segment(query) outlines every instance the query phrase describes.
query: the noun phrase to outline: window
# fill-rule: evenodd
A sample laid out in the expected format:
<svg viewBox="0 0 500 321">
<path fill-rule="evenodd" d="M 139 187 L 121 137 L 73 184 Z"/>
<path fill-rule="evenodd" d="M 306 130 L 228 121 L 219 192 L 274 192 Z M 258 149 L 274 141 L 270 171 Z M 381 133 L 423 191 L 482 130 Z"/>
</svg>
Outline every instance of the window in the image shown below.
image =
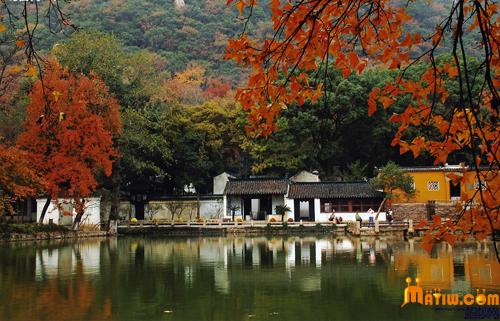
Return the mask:
<svg viewBox="0 0 500 321">
<path fill-rule="evenodd" d="M 427 187 L 429 191 L 439 191 L 439 182 L 437 181 L 428 181 L 427 183 Z"/>
<path fill-rule="evenodd" d="M 474 189 L 477 190 L 481 187 L 482 190 L 486 190 L 486 188 L 487 186 L 485 181 L 475 181 L 474 185 Z"/>
<path fill-rule="evenodd" d="M 339 199 L 339 212 L 348 212 L 350 211 L 349 204 L 349 200 L 345 199 L 341 199 L 340 201 Z"/>
<path fill-rule="evenodd" d="M 321 199 L 320 202 L 320 209 L 321 213 L 330 213 L 334 211 L 334 210 L 337 211 L 337 209 L 335 207 L 334 201 L 330 199 Z"/>
<path fill-rule="evenodd" d="M 351 201 L 352 203 L 352 212 L 355 212 L 362 211 L 362 204 L 360 199 L 355 199 Z"/>
</svg>

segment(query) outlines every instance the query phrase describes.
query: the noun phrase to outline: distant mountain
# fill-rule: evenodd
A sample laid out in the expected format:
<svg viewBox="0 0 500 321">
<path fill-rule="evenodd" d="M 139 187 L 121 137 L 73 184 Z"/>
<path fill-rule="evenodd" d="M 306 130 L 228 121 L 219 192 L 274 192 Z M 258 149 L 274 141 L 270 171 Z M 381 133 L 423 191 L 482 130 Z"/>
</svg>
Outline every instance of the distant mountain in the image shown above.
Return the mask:
<svg viewBox="0 0 500 321">
<path fill-rule="evenodd" d="M 160 1 L 146 0 L 114 0 L 108 1 L 83 0 L 72 2 L 64 7 L 64 11 L 70 14 L 72 21 L 81 28 L 91 28 L 114 34 L 127 46 L 133 48 L 145 48 L 158 53 L 167 59 L 170 70 L 175 72 L 183 69 L 191 62 L 198 62 L 205 66 L 209 74 L 227 76 L 234 76 L 235 66 L 230 62 L 223 59 L 226 43 L 229 38 L 237 35 L 242 31 L 243 25 L 237 17 L 237 12 L 232 8 L 226 7 L 226 0 L 164 0 Z M 254 11 L 252 21 L 247 27 L 253 34 L 262 34 L 270 28 L 269 15 L 260 8 Z M 62 38 L 60 34 L 49 34 L 46 29 L 40 38 L 40 44 L 43 49 L 48 49 Z"/>
<path fill-rule="evenodd" d="M 226 6 L 226 0 L 98 0 L 79 0 L 66 5 L 63 10 L 71 16 L 72 21 L 82 28 L 92 28 L 115 34 L 129 48 L 144 48 L 155 52 L 167 58 L 169 71 L 175 72 L 185 69 L 188 63 L 193 62 L 200 63 L 206 67 L 208 75 L 214 75 L 234 79 L 241 75 L 232 62 L 223 60 L 223 56 L 227 39 L 239 34 L 243 28 L 243 22 L 238 19 L 236 10 Z M 416 20 L 407 27 L 413 32 L 419 32 L 425 36 L 433 33 L 436 25 L 448 11 L 453 1 L 449 0 L 417 1 L 395 0 L 409 5 L 408 11 Z M 259 1 L 259 6 L 254 10 L 252 19 L 246 28 L 255 35 L 261 35 L 271 32 L 270 15 L 266 5 Z M 40 45 L 43 49 L 50 49 L 57 41 L 61 41 L 61 35 L 41 30 Z M 469 48 L 475 48 L 472 42 Z"/>
</svg>

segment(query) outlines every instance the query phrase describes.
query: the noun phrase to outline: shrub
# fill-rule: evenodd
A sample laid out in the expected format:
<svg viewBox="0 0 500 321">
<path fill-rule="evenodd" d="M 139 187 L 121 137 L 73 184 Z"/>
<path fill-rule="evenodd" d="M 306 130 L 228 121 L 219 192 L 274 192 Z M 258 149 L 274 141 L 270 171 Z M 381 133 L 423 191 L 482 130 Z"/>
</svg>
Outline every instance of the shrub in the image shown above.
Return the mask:
<svg viewBox="0 0 500 321">
<path fill-rule="evenodd" d="M 67 227 L 51 223 L 47 224 L 29 223 L 24 224 L 4 224 L 0 225 L 0 233 L 11 234 L 9 233 L 32 234 L 42 232 L 65 232 L 70 230 Z"/>
<path fill-rule="evenodd" d="M 136 219 L 135 217 L 131 219 L 130 222 L 135 224 L 136 223 L 138 222 L 137 217 Z"/>
<path fill-rule="evenodd" d="M 294 219 L 292 218 L 288 218 L 287 222 L 294 222 Z"/>
<path fill-rule="evenodd" d="M 275 223 L 276 221 L 277 220 L 273 217 L 272 216 L 269 220 L 270 223 Z"/>
</svg>

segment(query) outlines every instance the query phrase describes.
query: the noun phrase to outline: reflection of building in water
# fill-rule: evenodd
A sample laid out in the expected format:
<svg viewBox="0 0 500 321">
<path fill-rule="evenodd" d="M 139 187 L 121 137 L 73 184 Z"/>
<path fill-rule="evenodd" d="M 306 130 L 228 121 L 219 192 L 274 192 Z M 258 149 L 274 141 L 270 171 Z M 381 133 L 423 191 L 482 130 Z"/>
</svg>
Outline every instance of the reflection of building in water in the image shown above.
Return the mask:
<svg viewBox="0 0 500 321">
<path fill-rule="evenodd" d="M 230 291 L 230 284 L 228 271 L 227 269 L 216 266 L 214 269 L 214 286 L 217 292 L 223 293 L 224 294 L 228 294 Z"/>
<path fill-rule="evenodd" d="M 85 274 L 90 275 L 99 273 L 100 261 L 100 241 L 90 243 L 92 242 L 87 241 L 83 243 L 79 243 L 75 245 L 77 253 L 79 253 L 81 259 L 83 263 L 83 270 Z"/>
<path fill-rule="evenodd" d="M 334 246 L 334 248 L 336 253 L 351 252 L 354 250 L 354 245 L 351 239 L 347 238 L 339 238 L 335 241 Z"/>
<path fill-rule="evenodd" d="M 466 280 L 470 281 L 471 287 L 475 289 L 496 289 L 500 288 L 500 264 L 493 258 L 486 258 L 478 254 L 473 255 L 467 255 L 465 259 L 464 267 L 465 271 L 465 276 Z"/>
<path fill-rule="evenodd" d="M 451 289 L 453 285 L 454 272 L 453 257 L 450 253 L 439 253 L 439 257 L 435 258 L 429 256 L 427 253 L 419 252 L 414 253 L 404 251 L 406 252 L 400 252 L 395 255 L 395 263 L 394 261 L 395 270 L 400 273 L 400 277 L 407 276 L 408 272 L 413 264 L 416 268 L 416 276 L 418 276 L 424 288 L 430 288 Z"/>
<path fill-rule="evenodd" d="M 37 279 L 41 279 L 45 276 L 53 276 L 57 275 L 57 272 L 59 264 L 59 249 L 45 249 L 37 251 L 36 256 L 36 275 Z"/>
<path fill-rule="evenodd" d="M 315 238 L 307 239 L 303 239 L 297 238 L 290 241 L 285 244 L 286 252 L 286 256 L 285 265 L 287 269 L 293 268 L 300 265 L 313 265 L 318 268 L 328 261 L 332 261 L 335 253 L 347 252 L 352 251 L 353 247 L 352 241 L 348 239 L 313 239 Z"/>
<path fill-rule="evenodd" d="M 42 249 L 36 252 L 36 265 L 35 272 L 37 279 L 56 276 L 60 277 L 71 276 L 76 270 L 77 261 L 81 261 L 84 273 L 88 275 L 99 273 L 100 263 L 100 246 L 101 242 L 98 240 L 96 241 L 88 241 L 52 249 Z"/>
<path fill-rule="evenodd" d="M 457 291 L 467 291 L 478 288 L 492 289 L 496 289 L 500 288 L 500 264 L 492 256 L 482 253 L 466 254 L 474 252 L 471 248 L 464 247 L 454 250 L 444 243 L 436 248 L 431 256 L 419 248 L 417 243 L 413 248 L 410 244 L 410 250 L 396 251 L 394 262 L 394 269 L 399 278 L 405 278 L 414 266 L 416 270 L 415 276 L 419 277 L 424 288 L 430 288 L 453 289 Z"/>
</svg>

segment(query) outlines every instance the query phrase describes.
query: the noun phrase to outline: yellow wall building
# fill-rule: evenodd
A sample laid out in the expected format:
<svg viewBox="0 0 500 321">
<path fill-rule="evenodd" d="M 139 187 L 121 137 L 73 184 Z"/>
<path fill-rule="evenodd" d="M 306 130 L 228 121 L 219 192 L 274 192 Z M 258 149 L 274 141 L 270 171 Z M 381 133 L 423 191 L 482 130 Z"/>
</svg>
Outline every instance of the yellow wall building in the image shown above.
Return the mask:
<svg viewBox="0 0 500 321">
<path fill-rule="evenodd" d="M 400 194 L 396 193 L 397 196 L 393 202 L 426 203 L 429 201 L 444 202 L 450 202 L 457 201 L 461 199 L 469 199 L 473 197 L 479 186 L 475 172 L 469 171 L 458 165 L 448 165 L 444 166 L 420 167 L 408 167 L 404 169 L 413 179 L 416 192 L 414 197 L 407 199 Z M 465 180 L 455 185 L 450 178 L 448 174 L 452 174 L 463 177 L 465 176 Z M 496 173 L 495 181 L 500 180 L 500 176 Z"/>
</svg>

